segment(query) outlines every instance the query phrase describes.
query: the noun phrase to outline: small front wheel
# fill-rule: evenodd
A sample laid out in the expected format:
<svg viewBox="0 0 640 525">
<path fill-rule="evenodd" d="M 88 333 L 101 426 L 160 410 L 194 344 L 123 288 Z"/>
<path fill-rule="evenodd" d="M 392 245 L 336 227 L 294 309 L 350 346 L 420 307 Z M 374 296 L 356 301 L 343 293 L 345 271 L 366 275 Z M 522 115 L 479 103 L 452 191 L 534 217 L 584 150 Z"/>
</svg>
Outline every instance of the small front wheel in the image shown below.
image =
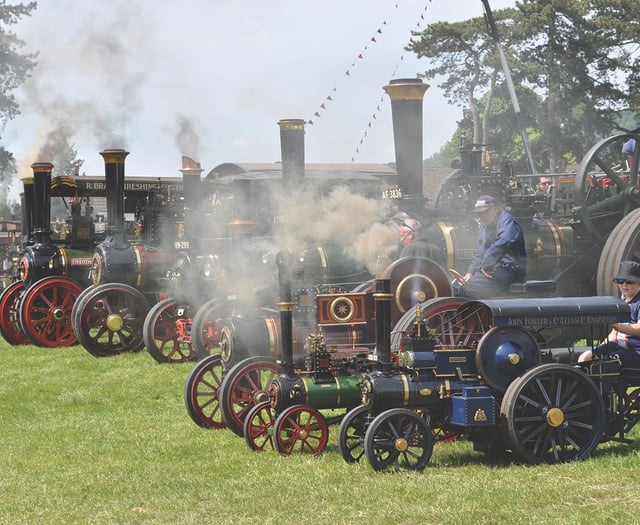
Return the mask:
<svg viewBox="0 0 640 525">
<path fill-rule="evenodd" d="M 393 467 L 397 470 L 422 470 L 430 459 L 433 451 L 434 441 L 433 434 L 426 420 L 412 410 L 399 408 L 385 411 L 373 419 L 365 434 L 364 448 L 368 461 L 374 469 L 380 471 Z"/>
<path fill-rule="evenodd" d="M 328 439 L 328 428 L 326 420 L 319 411 L 311 407 L 303 405 L 295 405 L 284 410 L 277 418 L 274 425 L 274 433 L 277 450 L 287 456 L 297 451 L 302 453 L 309 452 L 316 457 L 325 449 Z"/>
</svg>

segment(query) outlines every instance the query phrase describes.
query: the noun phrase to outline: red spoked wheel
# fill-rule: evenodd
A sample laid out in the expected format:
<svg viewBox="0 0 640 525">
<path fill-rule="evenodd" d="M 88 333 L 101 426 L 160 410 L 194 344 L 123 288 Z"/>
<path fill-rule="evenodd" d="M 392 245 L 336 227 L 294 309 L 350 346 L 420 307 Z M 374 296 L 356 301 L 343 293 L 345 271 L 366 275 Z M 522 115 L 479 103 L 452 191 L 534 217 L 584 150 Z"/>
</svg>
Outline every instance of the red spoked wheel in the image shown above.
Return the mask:
<svg viewBox="0 0 640 525">
<path fill-rule="evenodd" d="M 224 420 L 228 427 L 238 436 L 242 437 L 244 421 L 248 413 L 257 403 L 268 400 L 268 388 L 271 383 L 281 372 L 281 365 L 277 363 L 275 359 L 266 357 L 254 356 L 241 361 L 228 370 L 220 388 L 220 402 Z"/>
<path fill-rule="evenodd" d="M 48 277 L 38 281 L 28 288 L 22 296 L 19 309 L 20 324 L 23 331 L 35 345 L 46 347 L 62 347 L 75 345 L 78 341 L 72 327 L 71 314 L 74 303 L 82 291 L 82 287 L 74 281 L 63 277 Z"/>
<path fill-rule="evenodd" d="M 450 297 L 443 297 L 429 300 L 420 304 L 424 331 L 428 329 L 441 345 L 448 346 L 464 345 L 469 343 L 473 335 L 466 331 L 456 320 L 457 309 L 466 301 L 462 298 Z M 391 336 L 391 349 L 394 354 L 401 350 L 402 338 L 416 333 L 416 310 L 406 311 L 394 327 Z"/>
<path fill-rule="evenodd" d="M 220 342 L 221 318 L 228 309 L 223 302 L 217 299 L 212 299 L 200 307 L 194 315 L 191 328 L 192 340 L 192 345 L 198 359 L 203 359 L 206 357 L 220 352 L 219 346 Z"/>
<path fill-rule="evenodd" d="M 119 283 L 107 283 L 96 286 L 82 300 L 75 312 L 74 324 L 78 329 L 76 333 L 79 342 L 88 352 L 97 357 L 103 357 L 116 355 L 127 352 L 135 352 L 141 350 L 144 345 L 142 330 L 145 318 L 149 310 L 149 304 L 145 296 L 138 290 L 128 285 Z"/>
<path fill-rule="evenodd" d="M 245 440 L 251 449 L 257 451 L 274 450 L 275 446 L 273 438 L 273 429 L 275 421 L 275 411 L 269 401 L 264 401 L 255 405 L 248 413 L 244 421 L 243 430 Z"/>
<path fill-rule="evenodd" d="M 314 457 L 323 452 L 328 441 L 328 426 L 326 420 L 318 410 L 306 405 L 295 405 L 284 410 L 276 419 L 273 430 L 277 450 L 288 456 L 295 452 L 310 452 Z"/>
<path fill-rule="evenodd" d="M 212 355 L 198 362 L 189 375 L 185 385 L 184 396 L 187 411 L 192 420 L 199 426 L 206 428 L 221 429 L 226 427 L 220 408 L 219 391 L 223 376 L 222 360 L 220 355 Z"/>
<path fill-rule="evenodd" d="M 178 304 L 177 299 L 167 298 L 154 305 L 146 316 L 143 327 L 143 337 L 146 349 L 155 360 L 160 363 L 180 363 L 195 360 L 196 354 L 192 347 L 190 335 L 187 333 L 190 314 L 189 308 Z"/>
<path fill-rule="evenodd" d="M 31 344 L 31 341 L 23 331 L 20 323 L 19 312 L 20 301 L 25 289 L 24 281 L 15 281 L 5 288 L 0 295 L 0 332 L 4 339 L 11 344 L 16 345 Z"/>
</svg>

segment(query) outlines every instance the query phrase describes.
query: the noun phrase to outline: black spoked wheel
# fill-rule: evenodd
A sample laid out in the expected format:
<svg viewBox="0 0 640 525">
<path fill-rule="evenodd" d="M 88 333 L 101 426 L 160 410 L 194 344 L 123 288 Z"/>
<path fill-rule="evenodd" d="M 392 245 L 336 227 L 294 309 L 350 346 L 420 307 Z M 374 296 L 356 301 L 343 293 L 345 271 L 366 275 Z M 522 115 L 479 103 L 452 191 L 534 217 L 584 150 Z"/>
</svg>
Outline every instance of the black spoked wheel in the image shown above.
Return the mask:
<svg viewBox="0 0 640 525">
<path fill-rule="evenodd" d="M 364 437 L 369 413 L 364 405 L 360 405 L 347 412 L 339 425 L 338 434 L 338 443 L 340 452 L 344 460 L 349 463 L 358 463 L 364 454 Z"/>
<path fill-rule="evenodd" d="M 620 219 L 636 207 L 635 200 L 632 190 L 637 187 L 640 146 L 640 141 L 636 141 L 633 164 L 628 171 L 625 167 L 626 160 L 622 152 L 622 146 L 629 139 L 638 139 L 636 135 L 622 134 L 606 138 L 595 144 L 583 157 L 576 173 L 574 197 L 577 212 L 584 226 L 594 237 L 603 242 Z"/>
<path fill-rule="evenodd" d="M 513 452 L 521 459 L 531 464 L 546 463 L 552 464 L 586 458 L 597 446 L 602 437 L 605 424 L 605 413 L 603 401 L 596 386 L 582 370 L 564 364 L 552 363 L 534 367 L 512 382 L 506 391 L 500 408 L 502 421 Z"/>
<path fill-rule="evenodd" d="M 622 415 L 624 419 L 624 424 L 623 428 L 626 435 L 640 420 L 640 388 L 635 388 L 628 392 L 623 400 L 623 406 Z"/>
<path fill-rule="evenodd" d="M 138 290 L 128 285 L 120 283 L 106 283 L 94 287 L 85 295 L 81 295 L 78 307 L 71 313 L 74 317 L 73 326 L 77 329 L 76 333 L 78 340 L 87 351 L 97 357 L 113 356 L 126 352 L 138 352 L 144 347 L 143 330 L 143 324 L 150 307 L 146 297 Z"/>
<path fill-rule="evenodd" d="M 399 408 L 385 411 L 374 418 L 366 431 L 364 445 L 365 454 L 369 462 L 374 469 L 379 471 L 391 468 L 398 470 L 422 470 L 430 459 L 433 451 L 434 441 L 433 434 L 426 420 L 412 410 Z"/>
</svg>

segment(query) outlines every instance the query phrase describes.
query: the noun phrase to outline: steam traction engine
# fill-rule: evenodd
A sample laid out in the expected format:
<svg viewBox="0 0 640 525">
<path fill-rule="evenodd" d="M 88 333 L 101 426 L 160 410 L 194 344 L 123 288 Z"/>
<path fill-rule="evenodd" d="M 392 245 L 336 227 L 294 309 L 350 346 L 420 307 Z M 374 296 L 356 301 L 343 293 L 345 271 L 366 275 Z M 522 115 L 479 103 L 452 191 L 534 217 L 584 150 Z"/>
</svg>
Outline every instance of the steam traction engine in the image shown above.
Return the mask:
<svg viewBox="0 0 640 525">
<path fill-rule="evenodd" d="M 148 224 L 139 226 L 158 230 L 149 232 L 154 243 L 129 242 L 125 234 L 124 203 L 124 160 L 129 153 L 123 150 L 114 149 L 101 152 L 105 162 L 105 182 L 108 226 L 105 240 L 96 246 L 93 252 L 91 266 L 91 286 L 84 290 L 75 302 L 72 312 L 73 327 L 79 341 L 88 352 L 97 357 L 110 356 L 124 352 L 140 350 L 144 344 L 142 329 L 144 320 L 159 288 L 159 281 L 174 258 L 175 217 L 171 210 L 171 200 L 158 191 L 153 197 L 162 201 L 155 207 L 150 205 L 148 213 L 162 215 L 164 220 L 149 216 L 145 217 Z"/>
<path fill-rule="evenodd" d="M 240 436 L 248 434 L 245 425 L 252 408 L 262 401 L 269 399 L 276 404 L 264 404 L 251 415 L 259 421 L 291 408 L 292 404 L 306 404 L 310 410 L 297 408 L 295 413 L 303 418 L 321 408 L 345 409 L 358 400 L 358 374 L 369 362 L 367 356 L 375 344 L 375 332 L 373 310 L 375 291 L 372 280 L 351 288 L 345 286 L 349 283 L 317 284 L 310 276 L 317 275 L 303 260 L 292 258 L 292 268 L 283 271 L 291 276 L 281 288 L 281 293 L 292 298 L 283 300 L 290 306 L 277 317 L 273 314 L 235 327 L 240 337 L 252 339 L 247 346 L 253 355 L 238 362 L 223 375 L 221 357 L 213 355 L 199 362 L 194 368 L 185 386 L 185 402 L 189 415 L 200 426 L 211 428 L 227 427 Z M 398 320 L 407 309 L 411 309 L 416 297 L 438 297 L 450 295 L 449 279 L 445 271 L 428 259 L 407 257 L 392 263 L 385 271 L 390 280 L 394 296 L 390 322 Z M 295 373 L 285 371 L 279 392 L 269 390 L 269 385 L 282 371 L 281 362 L 292 363 Z M 265 448 L 256 432 L 250 431 L 249 445 L 255 448 Z M 311 447 L 315 454 L 323 448 Z M 316 392 L 311 385 L 319 385 Z M 326 431 L 326 421 L 321 424 Z M 309 445 L 301 445 L 307 451 Z"/>
<path fill-rule="evenodd" d="M 32 165 L 34 177 L 24 181 L 24 212 L 26 229 L 29 234 L 26 245 L 18 260 L 16 280 L 5 289 L 0 297 L 0 330 L 7 341 L 14 344 L 30 343 L 48 347 L 70 346 L 78 342 L 72 329 L 71 310 L 76 299 L 88 282 L 88 268 L 95 239 L 90 206 L 87 201 L 83 215 L 80 202 L 72 205 L 69 235 L 62 240 L 53 240 L 50 219 L 52 181 L 51 176 L 53 165 L 49 163 L 36 163 Z"/>
<path fill-rule="evenodd" d="M 477 451 L 492 452 L 511 450 L 520 460 L 530 463 L 555 463 L 586 458 L 604 440 L 628 441 L 625 436 L 640 418 L 637 402 L 640 371 L 621 369 L 619 360 L 598 360 L 576 367 L 575 358 L 580 349 L 570 346 L 583 339 L 594 345 L 607 336 L 609 324 L 629 321 L 629 306 L 621 300 L 609 297 L 584 297 L 580 298 L 513 299 L 464 302 L 450 317 L 447 331 L 417 316 L 415 326 L 404 332 L 397 358 L 391 355 L 391 338 L 384 332 L 378 334 L 377 358 L 381 368 L 365 375 L 361 384 L 363 405 L 346 414 L 340 429 L 339 446 L 344 458 L 352 463 L 365 455 L 374 469 L 422 469 L 432 456 L 434 426 L 468 436 Z M 379 282 L 379 288 L 386 289 L 385 282 Z"/>
</svg>

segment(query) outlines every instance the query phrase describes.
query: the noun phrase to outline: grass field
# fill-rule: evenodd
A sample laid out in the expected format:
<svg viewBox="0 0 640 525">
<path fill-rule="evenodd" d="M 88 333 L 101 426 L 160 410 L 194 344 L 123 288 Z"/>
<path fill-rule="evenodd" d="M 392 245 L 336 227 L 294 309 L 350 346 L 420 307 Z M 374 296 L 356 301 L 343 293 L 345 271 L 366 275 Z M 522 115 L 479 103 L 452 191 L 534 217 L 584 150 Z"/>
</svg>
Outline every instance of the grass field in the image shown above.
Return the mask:
<svg viewBox="0 0 640 525">
<path fill-rule="evenodd" d="M 630 445 L 603 443 L 589 460 L 571 464 L 532 467 L 495 459 L 473 451 L 470 443 L 463 441 L 436 447 L 430 464 L 423 472 L 377 473 L 365 462 L 357 465 L 345 464 L 337 449 L 337 427 L 331 427 L 329 449 L 320 457 L 299 456 L 283 457 L 275 453 L 254 453 L 243 440 L 227 430 L 206 430 L 195 426 L 184 408 L 183 387 L 193 364 L 159 365 L 145 352 L 101 359 L 94 358 L 80 347 L 45 349 L 31 346 L 13 347 L 0 342 L 0 524 L 102 524 L 157 523 L 180 524 L 224 523 L 411 524 L 555 523 L 559 524 L 640 523 L 640 458 L 638 440 Z"/>
</svg>

